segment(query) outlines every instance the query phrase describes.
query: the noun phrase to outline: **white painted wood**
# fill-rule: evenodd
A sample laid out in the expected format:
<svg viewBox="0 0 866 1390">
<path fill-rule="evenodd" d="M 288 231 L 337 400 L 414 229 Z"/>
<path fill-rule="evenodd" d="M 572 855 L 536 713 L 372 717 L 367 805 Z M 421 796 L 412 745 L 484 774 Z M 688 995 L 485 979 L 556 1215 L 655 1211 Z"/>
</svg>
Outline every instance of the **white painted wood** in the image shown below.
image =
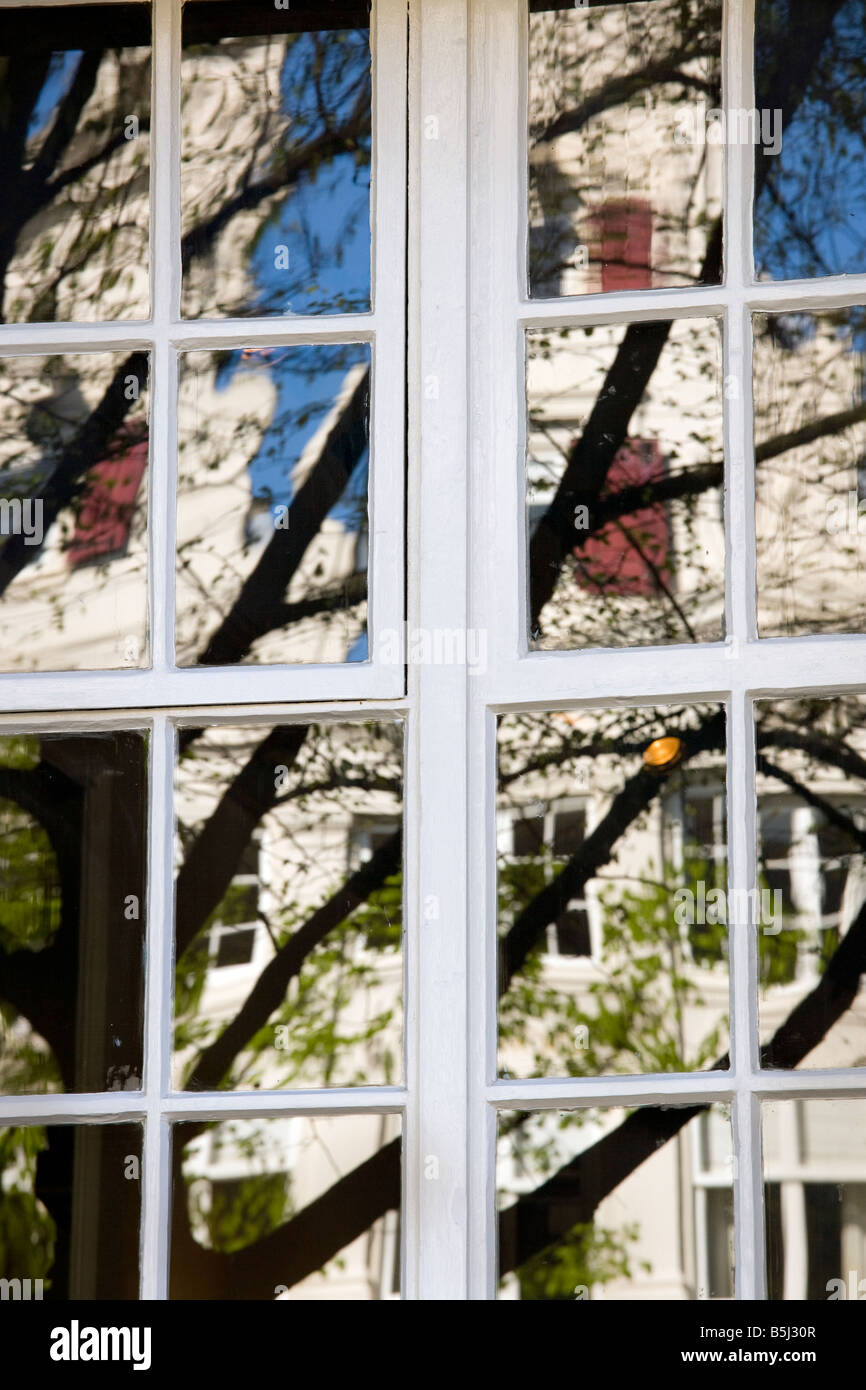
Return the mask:
<svg viewBox="0 0 866 1390">
<path fill-rule="evenodd" d="M 525 163 L 526 159 L 527 14 L 525 5 L 508 0 L 473 6 L 471 86 L 472 91 L 471 250 L 472 324 L 470 375 L 471 399 L 469 455 L 471 560 L 470 625 L 487 638 L 488 673 L 474 672 L 468 682 L 470 706 L 469 786 L 470 821 L 469 1055 L 471 1064 L 469 1133 L 470 1155 L 470 1299 L 494 1297 L 497 1275 L 497 1225 L 495 1195 L 495 1152 L 498 1115 L 489 1101 L 497 1074 L 497 1021 L 496 718 L 489 706 L 492 685 L 511 693 L 516 654 L 524 648 L 522 611 L 514 599 L 525 570 L 523 384 L 523 332 L 517 320 L 526 279 Z"/>
<path fill-rule="evenodd" d="M 373 41 L 373 147 L 372 218 L 374 325 L 375 333 L 371 377 L 370 549 L 368 579 L 368 642 L 376 690 L 385 696 L 404 694 L 404 614 L 405 369 L 406 313 L 405 253 L 406 235 L 407 6 L 404 0 L 375 0 L 371 22 Z M 397 659 L 393 665 L 383 664 L 381 658 L 396 652 Z"/>
<path fill-rule="evenodd" d="M 665 698 L 717 698 L 732 690 L 769 695 L 803 691 L 832 693 L 857 688 L 866 670 L 866 638 L 860 636 L 766 639 L 744 644 L 734 636 L 719 644 L 622 649 L 608 652 L 598 649 L 575 652 L 539 652 L 512 663 L 507 672 L 490 665 L 487 674 L 472 677 L 494 708 L 556 708 L 603 702 L 646 703 Z M 494 634 L 490 634 L 490 648 L 495 650 Z"/>
<path fill-rule="evenodd" d="M 339 704 L 314 702 L 275 709 L 273 704 L 244 706 L 240 708 L 236 705 L 210 705 L 206 708 L 190 706 L 165 709 L 165 715 L 180 726 L 199 727 L 201 723 L 272 727 L 275 723 L 288 724 L 315 720 L 320 723 L 341 722 L 360 716 L 383 722 L 396 722 L 408 706 L 406 700 L 386 703 L 352 701 Z M 145 709 L 100 711 L 98 715 L 77 712 L 0 714 L 0 727 L 5 733 L 50 731 L 54 732 L 81 731 L 89 729 L 138 729 L 148 726 L 152 714 Z"/>
<path fill-rule="evenodd" d="M 403 697 L 403 666 L 387 663 L 377 668 L 371 663 L 329 665 L 203 668 L 163 672 L 157 670 L 102 672 L 40 673 L 27 676 L 0 676 L 0 709 L 7 712 L 19 710 L 109 709 L 171 705 L 268 703 L 309 703 L 320 701 L 384 700 Z"/>
<path fill-rule="evenodd" d="M 735 1093 L 730 1072 L 695 1073 L 662 1074 L 651 1076 L 614 1076 L 576 1079 L 570 1078 L 516 1081 L 499 1081 L 487 1089 L 487 1102 L 499 1110 L 518 1109 L 538 1110 L 575 1109 L 605 1105 L 616 1106 L 641 1104 L 688 1105 L 709 1100 L 726 1100 Z"/>
<path fill-rule="evenodd" d="M 725 390 L 725 489 L 727 628 L 732 650 L 738 652 L 757 635 L 751 332 L 750 312 L 745 302 L 746 286 L 753 280 L 752 221 L 754 152 L 739 145 L 726 146 L 725 278 L 731 299 L 725 325 L 724 372 Z M 728 927 L 731 1001 L 731 1060 L 738 1090 L 733 1108 L 735 1297 L 748 1300 L 765 1297 L 764 1216 L 759 1104 L 751 1086 L 759 1066 L 757 928 L 746 922 L 733 922 Z M 728 706 L 727 733 L 728 799 L 728 869 L 730 889 L 749 887 L 757 883 L 757 814 L 754 730 L 751 702 L 737 687 Z M 744 0 L 738 6 L 725 6 L 723 38 L 723 95 L 726 108 L 740 109 L 753 107 L 753 0 Z"/>
<path fill-rule="evenodd" d="M 620 323 L 665 319 L 672 317 L 703 317 L 722 314 L 728 306 L 730 297 L 724 286 L 710 286 L 646 290 L 626 292 L 606 292 L 580 297 L 547 301 L 535 298 L 521 301 L 518 310 L 519 322 L 526 328 L 554 326 L 561 328 L 577 325 Z M 525 150 L 527 135 L 523 134 L 523 146 Z"/>
<path fill-rule="evenodd" d="M 410 1242 L 407 1264 L 406 1296 L 426 1300 L 465 1299 L 467 1283 L 467 1045 L 466 1041 L 467 851 L 466 749 L 467 666 L 429 664 L 409 667 L 414 707 L 407 774 L 407 837 L 413 898 L 408 902 L 412 982 L 415 986 L 408 1072 L 413 1100 L 407 1116 L 406 1210 Z M 467 627 L 467 348 L 468 0 L 410 0 L 411 66 L 410 114 L 411 198 L 415 219 L 410 246 L 409 316 L 411 351 L 409 367 L 411 502 L 410 622 L 429 632 Z"/>
<path fill-rule="evenodd" d="M 169 1088 L 172 1043 L 174 959 L 172 923 L 174 916 L 174 774 L 176 751 L 175 729 L 163 716 L 155 718 L 149 740 L 148 877 L 146 906 L 144 1066 L 143 1087 L 147 1118 L 143 1144 L 141 1262 L 141 1299 L 166 1299 L 169 1279 L 169 1236 L 171 1221 L 171 1165 L 169 1125 L 163 1109 L 163 1099 Z"/>
<path fill-rule="evenodd" d="M 272 1091 L 162 1094 L 159 1099 L 158 1115 L 173 1122 L 237 1118 L 265 1118 L 272 1115 L 302 1115 L 399 1114 L 405 1106 L 408 1092 L 403 1088 L 383 1086 L 309 1091 Z M 0 1097 L 0 1124 L 129 1122 L 150 1119 L 149 1097 L 143 1092 L 106 1092 L 106 1093 L 8 1097 Z M 157 1185 L 156 1195 L 160 1197 L 165 1188 Z"/>
<path fill-rule="evenodd" d="M 486 628 L 489 655 L 487 672 L 473 671 L 471 688 L 476 699 L 494 709 L 555 709 L 602 702 L 647 703 L 668 698 L 718 699 L 733 690 L 764 696 L 815 692 L 829 694 L 859 688 L 866 668 L 866 635 L 768 639 L 743 645 L 733 638 L 720 644 L 574 652 L 540 652 L 498 668 L 492 658 L 497 644 L 504 645 L 503 629 L 517 633 L 517 603 L 497 624 Z M 285 703 L 309 705 L 325 701 L 399 701 L 402 697 L 403 667 L 384 666 L 384 675 L 369 662 L 351 665 L 196 668 L 162 673 L 151 671 L 83 672 L 0 675 L 0 708 L 1 712 L 120 709 L 207 704 Z M 473 528 L 473 551 L 481 557 L 481 539 L 493 529 L 480 517 Z M 517 553 L 517 537 L 502 540 L 493 557 Z M 502 525 L 504 504 L 500 495 L 493 515 Z M 496 594 L 505 594 L 501 574 L 496 579 Z M 489 556 L 484 562 L 487 573 L 494 568 Z M 516 526 L 516 507 L 509 509 Z"/>
<path fill-rule="evenodd" d="M 314 343 L 373 342 L 376 329 L 376 316 L 371 312 L 328 317 L 300 316 L 214 320 L 200 319 L 180 321 L 174 293 L 172 303 L 163 316 L 163 326 L 167 326 L 167 340 L 177 347 L 185 349 L 232 348 L 252 344 L 277 346 Z M 2 349 L 20 354 L 87 349 L 131 350 L 152 345 L 155 319 L 145 321 L 102 323 L 48 323 L 3 325 Z M 167 282 L 162 262 L 170 260 L 162 238 L 166 233 L 162 230 L 155 271 L 157 281 Z M 155 114 L 152 139 L 156 143 L 165 121 Z M 171 184 L 169 208 L 173 205 L 177 185 Z M 174 131 L 170 127 L 169 149 L 175 144 Z M 155 191 L 161 180 L 154 179 Z"/>
</svg>

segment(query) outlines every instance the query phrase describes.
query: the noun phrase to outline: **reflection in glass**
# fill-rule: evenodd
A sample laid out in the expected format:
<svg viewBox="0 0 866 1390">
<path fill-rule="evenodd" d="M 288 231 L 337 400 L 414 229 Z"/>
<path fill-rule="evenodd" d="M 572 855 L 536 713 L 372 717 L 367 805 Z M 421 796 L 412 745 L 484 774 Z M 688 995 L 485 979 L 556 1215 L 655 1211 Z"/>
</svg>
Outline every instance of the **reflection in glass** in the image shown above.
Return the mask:
<svg viewBox="0 0 866 1390">
<path fill-rule="evenodd" d="M 715 320 L 695 320 L 533 331 L 527 334 L 528 443 L 527 475 L 530 641 L 533 649 L 628 646 L 718 640 L 724 633 L 724 562 L 721 340 Z"/>
<path fill-rule="evenodd" d="M 733 1241 L 729 1213 L 733 1161 L 729 1107 L 715 1104 L 711 1107 L 645 1107 L 630 1112 L 617 1108 L 552 1112 L 507 1112 L 500 1115 L 497 1166 L 497 1202 L 499 1213 L 499 1299 L 577 1301 L 605 1299 L 662 1300 L 731 1298 L 733 1291 Z"/>
<path fill-rule="evenodd" d="M 189 1089 L 245 1089 L 393 1083 L 401 1079 L 402 907 L 401 794 L 402 726 L 398 724 L 334 724 L 182 730 L 176 785 L 178 848 L 174 1086 Z"/>
<path fill-rule="evenodd" d="M 499 721 L 498 875 L 499 912 L 499 1063 L 501 1075 L 527 1077 L 685 1071 L 726 1064 L 728 988 L 726 910 L 725 719 L 718 705 L 507 715 Z"/>
<path fill-rule="evenodd" d="M 756 711 L 760 890 L 774 897 L 773 924 L 759 932 L 761 980 L 760 1016 L 764 1066 L 831 1068 L 866 1065 L 866 1013 L 861 986 L 866 936 L 866 698 L 842 695 L 834 699 L 808 698 L 757 702 Z"/>
<path fill-rule="evenodd" d="M 142 1075 L 143 955 L 145 912 L 147 738 L 136 732 L 0 736 L 0 1094 L 139 1089 Z"/>
<path fill-rule="evenodd" d="M 860 306 L 813 314 L 756 315 L 754 326 L 754 367 L 758 613 L 760 636 L 866 631 L 866 347 L 866 310 Z"/>
<path fill-rule="evenodd" d="M 3 197 L 0 207 L 0 320 L 7 322 L 67 321 L 146 318 L 149 311 L 148 260 L 151 5 L 135 3 L 107 9 L 103 4 L 74 5 L 47 18 L 43 8 L 23 5 L 0 10 L 0 102 L 3 136 L 2 173 Z"/>
<path fill-rule="evenodd" d="M 174 1168 L 170 1298 L 176 1299 L 253 1300 L 374 1300 L 399 1298 L 400 1286 L 401 1125 L 398 1115 L 360 1115 L 349 1117 L 293 1117 L 226 1121 L 216 1124 L 175 1126 L 173 1145 Z"/>
<path fill-rule="evenodd" d="M 866 1102 L 854 1099 L 812 1099 L 764 1102 L 762 1106 L 762 1132 L 768 1296 L 772 1300 L 817 1301 L 862 1300 L 866 1291 Z"/>
<path fill-rule="evenodd" d="M 863 63 L 866 9 L 862 0 L 760 0 L 756 3 L 755 95 L 757 108 L 778 132 L 778 138 L 755 142 L 756 180 L 754 239 L 756 269 L 760 278 L 803 278 L 863 272 L 866 268 L 866 74 Z"/>
<path fill-rule="evenodd" d="M 370 348 L 356 344 L 247 349 L 218 353 L 200 351 L 182 354 L 179 408 L 179 462 L 177 588 L 177 646 L 180 665 L 210 665 L 366 661 Z"/>
<path fill-rule="evenodd" d="M 101 1124 L 95 1125 L 0 1126 L 0 1279 L 11 1281 L 2 1297 L 26 1301 L 137 1300 L 139 1296 L 139 1241 L 142 1127 L 134 1124 Z"/>
<path fill-rule="evenodd" d="M 186 317 L 277 315 L 362 311 L 370 307 L 371 60 L 368 4 L 350 0 L 331 0 L 326 7 L 185 5 L 183 14 L 182 113 L 183 312 Z"/>
<path fill-rule="evenodd" d="M 148 356 L 138 350 L 128 355 L 103 353 L 40 357 L 0 357 L 0 670 L 11 672 L 86 670 L 145 666 L 147 659 L 147 576 Z"/>
<path fill-rule="evenodd" d="M 688 284 L 714 284 L 721 279 L 721 199 L 723 155 L 716 118 L 721 102 L 721 4 L 714 0 L 657 0 L 651 3 L 560 7 L 542 4 L 529 20 L 529 275 L 531 295 L 541 298 Z"/>
</svg>

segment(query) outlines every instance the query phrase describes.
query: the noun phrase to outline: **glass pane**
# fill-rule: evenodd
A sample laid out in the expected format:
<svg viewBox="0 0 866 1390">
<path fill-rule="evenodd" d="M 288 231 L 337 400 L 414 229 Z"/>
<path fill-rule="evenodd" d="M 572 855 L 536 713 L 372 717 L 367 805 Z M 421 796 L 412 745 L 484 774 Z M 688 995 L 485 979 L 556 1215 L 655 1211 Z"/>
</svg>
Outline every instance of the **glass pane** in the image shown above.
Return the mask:
<svg viewBox="0 0 866 1390">
<path fill-rule="evenodd" d="M 866 268 L 866 72 L 863 61 L 866 12 L 863 0 L 756 0 L 756 100 L 762 124 L 761 142 L 756 140 L 755 259 L 759 278 L 783 279 L 863 272 Z"/>
<path fill-rule="evenodd" d="M 762 1109 L 768 1296 L 775 1300 L 815 1301 L 862 1300 L 866 1294 L 866 1102 L 854 1099 L 811 1099 L 763 1102 Z"/>
<path fill-rule="evenodd" d="M 341 1118 L 292 1117 L 227 1121 L 213 1124 L 180 1124 L 175 1128 L 170 1298 L 181 1300 L 380 1300 L 400 1297 L 401 1122 L 398 1116 L 360 1115 Z"/>
<path fill-rule="evenodd" d="M 147 567 L 148 355 L 138 350 L 129 355 L 101 353 L 40 357 L 0 357 L 0 671 L 19 672 L 140 667 L 147 663 Z"/>
<path fill-rule="evenodd" d="M 0 1126 L 0 1278 L 10 1281 L 1 1297 L 30 1301 L 105 1300 L 137 1300 L 139 1296 L 139 1242 L 142 1129 L 138 1124 L 104 1124 L 96 1125 Z"/>
<path fill-rule="evenodd" d="M 189 352 L 181 355 L 177 579 L 177 651 L 182 666 L 363 661 L 367 660 L 367 612 L 370 348 L 363 344 Z"/>
<path fill-rule="evenodd" d="M 688 284 L 718 284 L 721 277 L 721 195 L 723 179 L 723 145 L 718 118 L 721 101 L 721 4 L 714 0 L 655 0 L 651 3 L 569 6 L 531 4 L 529 43 L 529 273 L 531 295 L 541 298 Z"/>
<path fill-rule="evenodd" d="M 719 1299 L 733 1297 L 734 1266 L 731 1210 L 732 1142 L 729 1107 L 647 1107 L 630 1112 L 620 1108 L 551 1112 L 507 1112 L 500 1115 L 497 1161 L 497 1202 L 499 1213 L 499 1299 L 577 1301 L 605 1299 L 641 1300 Z M 706 1134 L 711 1128 L 714 1138 L 712 1161 L 707 1156 Z"/>
<path fill-rule="evenodd" d="M 499 719 L 498 878 L 500 953 L 499 1074 L 520 1077 L 638 1074 L 726 1067 L 728 989 L 726 912 L 725 715 L 718 705 L 507 715 Z"/>
<path fill-rule="evenodd" d="M 866 631 L 866 319 L 866 308 L 857 307 L 825 312 L 754 316 L 754 379 L 756 470 L 756 518 L 759 633 L 767 636 Z"/>
<path fill-rule="evenodd" d="M 715 320 L 698 320 L 532 331 L 527 334 L 528 443 L 527 448 L 527 504 L 531 648 L 538 649 L 627 646 L 719 640 L 724 632 L 724 560 L 721 339 Z"/>
<path fill-rule="evenodd" d="M 757 702 L 759 885 L 754 900 L 762 926 L 758 935 L 761 985 L 760 1016 L 764 1066 L 784 1068 L 836 1068 L 866 1064 L 866 1004 L 859 990 L 866 936 L 866 697 L 846 696 L 833 699 L 794 699 Z"/>
<path fill-rule="evenodd" d="M 145 918 L 147 739 L 142 733 L 122 731 L 116 733 L 0 736 L 0 1094 L 139 1089 L 142 1075 L 143 957 Z"/>
<path fill-rule="evenodd" d="M 175 773 L 178 849 L 174 1084 L 177 1088 L 238 1090 L 396 1083 L 402 1075 L 402 728 L 400 724 L 340 724 L 226 727 L 181 731 L 182 754 Z M 250 874 L 250 847 L 256 851 L 257 868 Z"/>
<path fill-rule="evenodd" d="M 0 10 L 0 124 L 3 136 L 2 171 L 3 198 L 0 207 L 0 320 L 7 322 L 69 321 L 144 318 L 149 315 L 149 151 L 151 75 L 151 5 L 134 3 L 106 8 L 104 4 L 80 4 L 57 9 L 48 20 L 43 7 L 23 6 Z"/>
<path fill-rule="evenodd" d="M 242 6 L 187 3 L 183 10 L 182 113 L 182 217 L 184 268 L 182 306 L 185 317 L 278 315 L 362 311 L 370 308 L 371 67 L 369 5 L 355 0 L 331 0 L 327 6 L 275 6 L 271 0 L 255 0 Z"/>
</svg>

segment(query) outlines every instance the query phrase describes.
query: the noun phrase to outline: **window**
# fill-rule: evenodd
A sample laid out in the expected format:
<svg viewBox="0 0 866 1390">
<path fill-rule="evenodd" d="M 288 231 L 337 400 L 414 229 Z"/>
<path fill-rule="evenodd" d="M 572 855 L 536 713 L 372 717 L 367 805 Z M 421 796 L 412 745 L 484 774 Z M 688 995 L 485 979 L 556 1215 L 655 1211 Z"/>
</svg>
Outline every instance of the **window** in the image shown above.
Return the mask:
<svg viewBox="0 0 866 1390">
<path fill-rule="evenodd" d="M 0 1255 L 3 1276 L 43 1280 L 45 1298 L 393 1297 L 404 1286 L 398 1232 L 406 1079 L 403 1069 L 404 459 L 406 6 L 338 0 L 319 6 L 110 3 L 7 6 L 0 11 L 0 69 L 10 193 L 2 218 L 0 363 L 1 621 L 0 828 L 3 872 L 0 977 L 0 1160 L 4 1200 L 24 1215 Z M 261 1261 L 268 1234 L 310 1217 L 309 1206 L 365 1159 L 378 1166 L 383 1208 L 329 1256 L 291 1238 L 299 1264 Z M 195 1094 L 211 1092 L 217 1109 L 204 1118 Z M 247 1113 L 254 1092 L 270 1097 L 258 1118 Z M 120 1213 L 124 1241 L 106 1238 Z"/>
<path fill-rule="evenodd" d="M 43 1280 L 48 1299 L 820 1299 L 866 1280 L 863 936 L 866 931 L 866 557 L 858 519 L 866 436 L 864 399 L 866 23 L 861 0 L 590 0 L 327 0 L 316 6 L 218 0 L 32 0 L 0 9 L 0 105 L 6 122 L 0 268 L 0 1201 L 26 1213 L 27 1240 L 3 1248 L 2 1277 Z"/>
</svg>

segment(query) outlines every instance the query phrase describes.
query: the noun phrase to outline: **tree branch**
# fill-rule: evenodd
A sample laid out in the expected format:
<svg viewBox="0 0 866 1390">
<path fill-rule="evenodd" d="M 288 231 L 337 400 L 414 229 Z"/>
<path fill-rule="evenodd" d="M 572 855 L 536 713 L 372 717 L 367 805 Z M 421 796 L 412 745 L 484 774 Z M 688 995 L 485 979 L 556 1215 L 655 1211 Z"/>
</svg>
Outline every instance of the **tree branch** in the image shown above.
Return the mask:
<svg viewBox="0 0 866 1390">
<path fill-rule="evenodd" d="M 53 472 L 35 494 L 36 500 L 42 504 L 43 535 L 41 545 L 28 545 L 23 535 L 11 535 L 0 553 L 0 596 L 4 593 L 20 572 L 40 555 L 51 527 L 62 509 L 70 504 L 81 491 L 83 477 L 105 453 L 127 415 L 130 405 L 126 395 L 126 378 L 134 375 L 142 385 L 147 379 L 148 359 L 146 352 L 135 351 L 119 366 L 100 403 L 79 428 L 72 440 L 63 451 Z"/>
<path fill-rule="evenodd" d="M 548 925 L 559 917 L 571 899 L 579 895 L 585 885 L 610 858 L 615 844 L 640 813 L 649 807 L 670 774 L 659 774 L 642 767 L 629 780 L 613 800 L 610 809 L 557 876 L 522 910 L 500 944 L 500 993 L 504 992 L 513 977 L 522 967 Z M 678 765 L 701 752 L 720 747 L 724 736 L 724 712 L 720 710 L 708 718 L 698 730 L 685 732 L 680 735 L 685 745 L 684 757 Z"/>
<path fill-rule="evenodd" d="M 263 815 L 278 802 L 276 770 L 278 766 L 292 767 L 308 732 L 308 725 L 279 725 L 261 743 L 228 788 L 186 854 L 176 880 L 176 954 L 180 958 L 223 898 L 237 872 L 242 855 Z"/>
<path fill-rule="evenodd" d="M 340 410 L 305 481 L 295 494 L 289 508 L 287 529 L 275 529 L 257 564 L 245 581 L 232 608 L 211 638 L 199 659 L 200 665 L 227 665 L 237 663 L 247 654 L 255 641 L 273 627 L 274 614 L 282 611 L 282 598 L 306 550 L 318 533 L 325 518 L 342 495 L 357 462 L 368 443 L 369 372 L 365 371 Z"/>
<path fill-rule="evenodd" d="M 35 161 L 26 176 L 27 198 L 32 212 L 42 205 L 42 196 L 50 175 L 57 165 L 75 135 L 83 109 L 93 94 L 104 53 L 103 49 L 92 49 L 82 52 L 74 77 L 56 110 L 53 123 L 44 140 Z"/>
<path fill-rule="evenodd" d="M 402 831 L 396 831 L 337 891 L 328 901 L 314 912 L 266 966 L 240 1010 L 212 1045 L 201 1054 L 186 1084 L 188 1090 L 217 1088 L 238 1054 L 284 1002 L 289 983 L 300 971 L 308 955 L 353 911 L 367 900 L 372 892 L 382 887 L 387 878 L 398 871 L 401 863 Z"/>
<path fill-rule="evenodd" d="M 564 112 L 535 137 L 538 144 L 547 143 L 569 134 L 576 133 L 594 117 L 606 111 L 628 103 L 633 96 L 641 96 L 652 86 L 675 84 L 686 90 L 698 91 L 715 99 L 720 98 L 720 87 L 718 83 L 681 71 L 680 63 L 698 57 L 714 57 L 711 37 L 704 53 L 672 53 L 644 68 L 612 78 L 570 111 Z"/>
<path fill-rule="evenodd" d="M 591 1222 L 599 1203 L 708 1105 L 673 1108 L 648 1107 L 634 1111 L 623 1122 L 566 1165 L 533 1192 L 522 1196 L 500 1215 L 500 1273 L 506 1273 L 553 1244 L 576 1224 Z M 814 989 L 794 1009 L 761 1051 L 761 1066 L 779 1069 L 796 1069 L 854 1002 L 866 964 L 866 907 L 865 903 Z M 710 1070 L 729 1070 L 730 1061 L 727 1053 Z"/>
</svg>

